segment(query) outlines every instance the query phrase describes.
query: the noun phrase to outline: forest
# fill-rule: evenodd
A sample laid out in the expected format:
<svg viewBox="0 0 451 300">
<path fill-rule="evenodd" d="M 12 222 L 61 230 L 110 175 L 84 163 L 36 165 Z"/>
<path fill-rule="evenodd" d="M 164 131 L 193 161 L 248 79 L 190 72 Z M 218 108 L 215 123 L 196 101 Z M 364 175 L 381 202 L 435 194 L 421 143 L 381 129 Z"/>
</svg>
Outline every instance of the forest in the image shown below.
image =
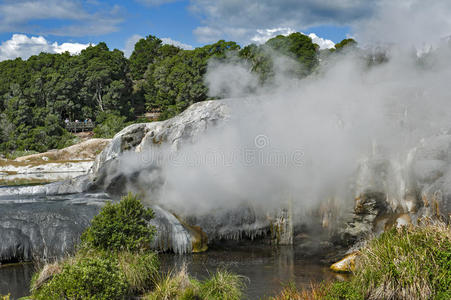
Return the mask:
<svg viewBox="0 0 451 300">
<path fill-rule="evenodd" d="M 287 36 L 279 35 L 260 45 L 253 44 L 243 47 L 234 42 L 221 40 L 215 43 L 191 50 L 185 50 L 171 45 L 163 44 L 162 40 L 154 36 L 150 35 L 137 42 L 129 59 L 118 49 L 110 50 L 104 42 L 90 46 L 77 55 L 40 53 L 24 61 L 20 58 L 0 62 L 0 152 L 6 155 L 14 151 L 35 151 L 39 152 L 66 147 L 76 142 L 75 136 L 65 130 L 65 120 L 79 120 L 92 119 L 97 125 L 94 130 L 95 136 L 110 138 L 127 124 L 144 121 L 143 117 L 146 112 L 157 112 L 161 121 L 174 116 L 196 102 L 214 99 L 208 96 L 208 88 L 203 80 L 210 62 L 232 60 L 240 61 L 257 74 L 261 85 L 272 80 L 277 63 L 274 59 L 272 53 L 277 52 L 300 63 L 292 70 L 292 75 L 301 78 L 307 76 L 316 70 L 322 57 L 326 57 L 348 46 L 355 46 L 356 42 L 351 39 L 342 40 L 333 50 L 322 50 L 307 36 L 300 33 L 294 33 Z"/>
</svg>

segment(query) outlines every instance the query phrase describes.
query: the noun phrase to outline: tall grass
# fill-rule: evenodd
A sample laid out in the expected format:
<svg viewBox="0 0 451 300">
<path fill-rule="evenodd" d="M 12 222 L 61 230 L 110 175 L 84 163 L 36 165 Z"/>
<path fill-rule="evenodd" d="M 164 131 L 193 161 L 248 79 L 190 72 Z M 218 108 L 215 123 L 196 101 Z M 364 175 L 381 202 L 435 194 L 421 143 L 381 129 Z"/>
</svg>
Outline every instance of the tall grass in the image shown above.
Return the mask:
<svg viewBox="0 0 451 300">
<path fill-rule="evenodd" d="M 241 299 L 243 295 L 242 291 L 244 290 L 245 286 L 245 277 L 232 273 L 226 270 L 217 270 L 213 275 L 202 284 L 200 290 L 200 294 L 202 299 L 216 299 L 233 300 L 237 300 Z"/>
<path fill-rule="evenodd" d="M 192 299 L 205 300 L 214 300 L 218 299 L 231 300 L 237 300 L 242 299 L 245 286 L 244 276 L 234 274 L 226 270 L 218 270 L 209 278 L 202 282 L 195 279 L 189 276 L 185 264 L 180 271 L 174 273 L 172 272 L 159 278 L 161 279 L 156 283 L 153 291 L 147 295 L 146 300 L 188 300 Z"/>
<path fill-rule="evenodd" d="M 361 251 L 361 255 L 357 263 L 354 279 L 355 285 L 361 287 L 364 295 L 369 299 L 451 299 L 451 230 L 449 226 L 442 223 L 431 223 L 417 227 L 403 227 L 385 232 L 379 238 L 371 240 Z"/>
</svg>

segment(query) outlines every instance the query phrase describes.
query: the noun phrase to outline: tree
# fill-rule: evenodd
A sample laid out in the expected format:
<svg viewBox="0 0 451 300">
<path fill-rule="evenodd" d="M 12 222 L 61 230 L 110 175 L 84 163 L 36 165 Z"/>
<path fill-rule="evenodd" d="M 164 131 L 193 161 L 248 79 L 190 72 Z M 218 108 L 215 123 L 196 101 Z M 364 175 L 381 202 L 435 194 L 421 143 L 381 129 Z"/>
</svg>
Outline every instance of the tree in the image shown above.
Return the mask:
<svg viewBox="0 0 451 300">
<path fill-rule="evenodd" d="M 181 112 L 190 105 L 197 102 L 206 100 L 208 90 L 203 81 L 203 77 L 207 70 L 208 60 L 213 57 L 224 60 L 229 52 L 238 50 L 239 46 L 234 42 L 228 42 L 221 40 L 216 43 L 192 50 L 181 50 L 172 56 L 168 56 L 159 60 L 154 64 L 149 65 L 145 77 L 144 92 L 148 110 L 157 109 L 161 111 L 160 118 L 165 119 L 171 117 Z"/>
<path fill-rule="evenodd" d="M 344 39 L 340 42 L 336 44 L 335 44 L 335 51 L 341 51 L 345 49 L 354 48 L 357 46 L 357 42 L 353 39 L 351 38 L 347 39 Z M 334 50 L 334 49 L 330 49 L 333 50 Z"/>
<path fill-rule="evenodd" d="M 141 39 L 135 44 L 134 49 L 129 59 L 130 63 L 130 67 L 131 75 L 134 80 L 138 80 L 143 78 L 143 76 L 146 71 L 148 65 L 154 63 L 159 54 L 158 50 L 162 45 L 162 41 L 158 38 L 154 36 L 150 35 L 145 38 Z"/>
</svg>

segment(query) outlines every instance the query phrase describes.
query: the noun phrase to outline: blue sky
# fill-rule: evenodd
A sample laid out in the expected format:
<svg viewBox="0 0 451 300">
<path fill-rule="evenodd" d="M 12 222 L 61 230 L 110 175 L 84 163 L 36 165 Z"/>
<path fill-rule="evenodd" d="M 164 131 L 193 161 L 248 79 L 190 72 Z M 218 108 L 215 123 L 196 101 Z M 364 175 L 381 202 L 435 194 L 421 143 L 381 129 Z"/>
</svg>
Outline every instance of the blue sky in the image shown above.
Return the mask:
<svg viewBox="0 0 451 300">
<path fill-rule="evenodd" d="M 221 39 L 237 41 L 241 46 L 251 43 L 262 43 L 272 36 L 298 31 L 309 34 L 315 42 L 324 48 L 331 47 L 336 43 L 349 36 L 355 37 L 359 43 L 381 39 L 387 42 L 414 42 L 425 37 L 441 37 L 449 35 L 451 27 L 451 2 L 447 0 L 396 0 L 253 0 L 131 0 L 127 1 L 109 0 L 0 0 L 0 60 L 18 57 L 26 58 L 41 51 L 54 52 L 68 51 L 75 53 L 90 43 L 96 44 L 102 41 L 106 42 L 110 48 L 118 48 L 129 54 L 137 40 L 150 34 L 164 39 L 164 43 L 173 43 L 185 48 L 198 47 Z"/>
<path fill-rule="evenodd" d="M 251 43 L 262 43 L 273 36 L 298 31 L 309 34 L 315 42 L 324 48 L 332 47 L 336 43 L 349 36 L 356 38 L 360 45 L 371 43 L 400 43 L 408 46 L 428 43 L 448 37 L 451 32 L 451 1 L 447 0 L 299 0 L 126 0 L 0 0 L 0 60 L 18 57 L 26 58 L 41 51 L 58 53 L 65 51 L 76 53 L 91 43 L 96 44 L 102 41 L 106 42 L 111 49 L 117 48 L 129 55 L 136 41 L 150 34 L 162 38 L 165 43 L 172 43 L 188 49 L 215 42 L 221 39 L 236 41 L 242 46 Z"/>
<path fill-rule="evenodd" d="M 307 34 L 314 33 L 319 37 L 313 36 L 319 44 L 329 47 L 350 35 L 350 22 L 367 14 L 368 7 L 363 0 L 338 0 L 334 5 L 327 0 L 301 0 L 297 1 L 287 0 L 136 0 L 125 1 L 113 0 L 0 0 L 0 60 L 12 58 L 20 56 L 24 58 L 42 51 L 53 52 L 69 51 L 75 53 L 90 43 L 96 44 L 104 40 L 111 49 L 118 48 L 129 54 L 135 41 L 150 34 L 164 39 L 164 42 L 177 44 L 185 48 L 198 47 L 221 39 L 237 41 L 241 46 L 253 42 L 260 43 L 277 34 L 286 34 L 297 30 Z M 351 13 L 349 9 L 349 1 L 353 2 Z"/>
</svg>

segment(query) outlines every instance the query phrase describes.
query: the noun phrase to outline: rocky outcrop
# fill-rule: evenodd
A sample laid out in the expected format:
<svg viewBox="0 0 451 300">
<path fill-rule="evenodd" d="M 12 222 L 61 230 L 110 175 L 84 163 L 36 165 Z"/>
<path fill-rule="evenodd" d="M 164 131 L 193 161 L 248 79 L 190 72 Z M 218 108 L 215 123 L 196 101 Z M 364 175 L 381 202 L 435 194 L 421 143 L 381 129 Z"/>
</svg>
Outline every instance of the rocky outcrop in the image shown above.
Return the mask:
<svg viewBox="0 0 451 300">
<path fill-rule="evenodd" d="M 421 140 L 420 144 L 403 155 L 403 159 L 390 159 L 381 153 L 373 154 L 368 158 L 362 161 L 356 176 L 356 194 L 355 203 L 352 214 L 346 221 L 346 225 L 339 232 L 339 241 L 348 246 L 358 242 L 371 234 L 379 234 L 388 228 L 418 223 L 423 218 L 438 218 L 449 222 L 451 215 L 451 134 L 444 133 Z"/>
<path fill-rule="evenodd" d="M 14 161 L 21 162 L 34 162 L 38 163 L 41 161 L 78 161 L 76 160 L 89 161 L 94 160 L 99 153 L 110 143 L 110 139 L 105 139 L 93 138 L 62 149 L 48 151 L 43 153 L 35 154 L 19 157 Z"/>
<path fill-rule="evenodd" d="M 105 194 L 80 194 L 67 198 L 56 197 L 52 199 L 38 197 L 13 199 L 6 201 L 0 199 L 0 264 L 6 262 L 29 261 L 35 259 L 45 260 L 61 257 L 72 252 L 78 243 L 81 234 L 89 224 L 91 219 L 96 215 L 103 204 L 108 198 Z"/>
<path fill-rule="evenodd" d="M 87 173 L 91 168 L 97 155 L 109 144 L 110 139 L 91 139 L 60 150 L 53 150 L 43 153 L 24 156 L 18 158 L 14 160 L 0 159 L 0 185 L 8 185 L 41 184 L 66 180 L 74 178 Z"/>
<path fill-rule="evenodd" d="M 128 151 L 139 152 L 150 151 L 163 145 L 167 147 L 171 151 L 176 151 L 186 143 L 193 143 L 203 133 L 210 127 L 217 125 L 221 122 L 228 119 L 230 115 L 230 109 L 225 100 L 216 100 L 214 101 L 207 101 L 194 104 L 182 113 L 173 118 L 163 121 L 148 123 L 134 124 L 125 128 L 114 136 L 113 140 L 109 144 L 96 159 L 92 172 L 96 174 L 100 172 L 100 177 L 103 174 L 100 169 L 105 167 L 105 163 L 118 157 L 123 153 Z"/>
<path fill-rule="evenodd" d="M 141 185 L 145 184 L 147 190 L 151 189 L 156 192 L 163 183 L 158 166 L 154 163 L 157 159 L 157 150 L 165 149 L 166 153 L 175 152 L 185 144 L 195 143 L 198 138 L 211 127 L 215 126 L 229 118 L 230 110 L 226 101 L 207 101 L 194 104 L 178 116 L 164 121 L 131 125 L 116 134 L 111 142 L 97 158 L 91 171 L 93 182 L 95 187 L 113 194 L 126 193 L 126 185 L 134 191 L 140 191 Z M 124 173 L 119 157 L 123 155 L 131 155 L 131 153 L 139 153 L 131 160 L 140 165 L 134 172 L 128 174 Z M 152 178 L 144 183 L 138 183 L 137 178 Z"/>
</svg>

